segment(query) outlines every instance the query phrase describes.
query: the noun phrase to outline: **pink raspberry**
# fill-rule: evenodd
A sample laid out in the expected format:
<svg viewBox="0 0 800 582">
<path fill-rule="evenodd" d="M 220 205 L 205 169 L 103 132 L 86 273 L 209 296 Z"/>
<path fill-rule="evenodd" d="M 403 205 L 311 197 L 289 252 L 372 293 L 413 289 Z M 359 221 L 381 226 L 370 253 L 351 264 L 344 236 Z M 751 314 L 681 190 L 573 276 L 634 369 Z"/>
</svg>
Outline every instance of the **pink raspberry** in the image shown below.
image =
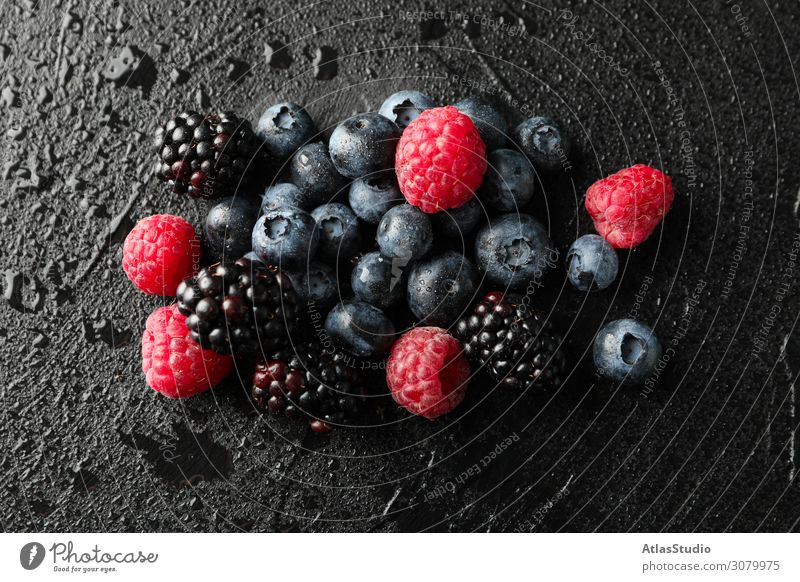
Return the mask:
<svg viewBox="0 0 800 582">
<path fill-rule="evenodd" d="M 670 178 L 658 170 L 641 164 L 637 164 L 598 181 L 593 184 L 587 191 L 585 206 L 593 220 L 597 232 L 602 236 L 615 248 L 632 248 L 646 240 L 671 207 L 674 195 Z"/>
<path fill-rule="evenodd" d="M 409 203 L 420 208 L 424 213 L 433 213 L 461 206 L 470 200 L 480 185 L 487 166 L 484 143 L 470 118 L 454 107 L 449 106 L 425 110 L 405 129 L 397 146 L 395 164 L 400 189 Z"/>
<path fill-rule="evenodd" d="M 200 252 L 200 244 L 192 225 L 181 217 L 170 215 L 154 215 L 143 219 L 133 228 L 126 238 L 123 247 L 123 269 L 135 286 L 145 293 L 159 295 L 174 296 L 180 281 L 195 274 Z"/>
<path fill-rule="evenodd" d="M 412 413 L 429 419 L 433 419 L 451 411 L 463 400 L 470 375 L 470 367 L 464 354 L 462 344 L 444 329 L 436 327 L 418 327 L 407 332 L 393 345 L 386 369 L 387 383 L 396 402 Z"/>
<path fill-rule="evenodd" d="M 202 349 L 200 345 L 193 341 L 185 323 L 186 317 L 179 312 L 176 305 L 159 308 L 148 317 L 142 339 L 142 365 L 149 387 L 170 398 L 185 398 L 210 389 L 221 381 L 232 370 L 233 360 L 231 356 L 221 355 L 211 350 Z"/>
</svg>

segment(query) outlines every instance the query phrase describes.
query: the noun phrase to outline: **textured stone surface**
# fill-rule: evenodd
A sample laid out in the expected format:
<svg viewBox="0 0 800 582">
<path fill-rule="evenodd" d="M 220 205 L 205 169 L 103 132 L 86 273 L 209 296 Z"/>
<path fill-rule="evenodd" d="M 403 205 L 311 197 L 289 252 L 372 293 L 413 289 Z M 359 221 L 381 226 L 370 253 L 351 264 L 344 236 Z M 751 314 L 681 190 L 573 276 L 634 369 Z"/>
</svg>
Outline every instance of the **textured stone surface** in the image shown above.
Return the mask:
<svg viewBox="0 0 800 582">
<path fill-rule="evenodd" d="M 784 279 L 798 228 L 798 86 L 792 60 L 800 49 L 797 6 L 741 4 L 739 17 L 728 3 L 616 2 L 576 4 L 567 15 L 549 1 L 468 3 L 323 2 L 308 14 L 289 1 L 97 3 L 80 0 L 46 7 L 35 2 L 9 4 L 0 36 L 0 104 L 6 120 L 0 164 L 0 443 L 0 526 L 7 531 L 59 530 L 162 531 L 388 531 L 797 530 L 800 502 L 795 440 L 800 341 L 794 332 L 800 303 L 792 272 Z M 409 418 L 379 429 L 315 436 L 302 427 L 254 415 L 235 382 L 187 401 L 167 401 L 144 386 L 138 343 L 147 315 L 165 301 L 139 294 L 121 272 L 121 241 L 137 219 L 156 212 L 175 213 L 202 225 L 203 205 L 169 196 L 151 174 L 150 130 L 179 108 L 232 108 L 254 121 L 265 107 L 282 99 L 305 103 L 321 129 L 360 111 L 375 110 L 387 95 L 402 88 L 419 89 L 449 104 L 478 90 L 508 103 L 515 125 L 527 114 L 559 117 L 575 143 L 570 172 L 545 183 L 548 204 L 539 197 L 531 207 L 563 253 L 578 235 L 592 231 L 581 197 L 593 180 L 636 162 L 662 166 L 673 178 L 677 196 L 663 227 L 640 249 L 620 255 L 621 284 L 586 299 L 565 283 L 562 269 L 533 298 L 563 324 L 576 365 L 570 381 L 558 394 L 523 398 L 475 383 L 457 415 L 435 422 Z M 603 322 L 633 312 L 656 329 L 670 357 L 649 393 L 595 383 L 588 347 Z M 418 10 L 446 11 L 421 22 Z"/>
</svg>

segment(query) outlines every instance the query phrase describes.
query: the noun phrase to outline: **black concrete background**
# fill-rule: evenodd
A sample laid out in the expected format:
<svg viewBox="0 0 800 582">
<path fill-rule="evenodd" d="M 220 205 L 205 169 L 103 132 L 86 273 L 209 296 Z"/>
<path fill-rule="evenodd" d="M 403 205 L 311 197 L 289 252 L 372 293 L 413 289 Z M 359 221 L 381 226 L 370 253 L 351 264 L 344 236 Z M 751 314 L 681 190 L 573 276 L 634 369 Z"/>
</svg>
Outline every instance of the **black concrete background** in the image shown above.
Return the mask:
<svg viewBox="0 0 800 582">
<path fill-rule="evenodd" d="M 0 103 L 7 126 L 0 136 L 0 276 L 4 299 L 0 301 L 0 471 L 0 524 L 5 531 L 67 530 L 138 531 L 797 531 L 800 500 L 795 442 L 800 342 L 795 332 L 799 303 L 791 261 L 792 240 L 798 235 L 798 86 L 794 66 L 800 47 L 797 4 L 789 2 L 429 2 L 137 2 L 30 0 L 5 4 L 0 41 Z M 678 196 L 663 228 L 635 252 L 623 253 L 620 285 L 585 299 L 555 274 L 534 301 L 565 327 L 575 369 L 559 393 L 526 400 L 476 383 L 460 412 L 435 422 L 406 417 L 386 427 L 315 436 L 300 426 L 254 414 L 235 382 L 187 401 L 167 401 L 146 387 L 140 367 L 139 340 L 147 314 L 166 301 L 138 294 L 120 270 L 121 241 L 136 220 L 159 211 L 179 214 L 200 225 L 202 205 L 170 196 L 151 175 L 151 131 L 181 108 L 233 108 L 255 121 L 263 108 L 285 98 L 306 104 L 321 127 L 329 127 L 356 111 L 375 110 L 386 95 L 401 88 L 419 88 L 445 103 L 481 91 L 491 93 L 522 119 L 523 113 L 547 113 L 560 118 L 577 144 L 570 173 L 548 185 L 533 209 L 563 252 L 578 233 L 592 232 L 581 198 L 591 181 L 637 161 L 661 167 L 673 177 Z M 602 321 L 625 316 L 639 304 L 639 314 L 674 351 L 650 393 L 596 383 L 586 350 Z M 482 459 L 506 439 L 511 443 L 483 467 Z M 766 344 L 754 354 L 754 339 L 763 336 Z M 445 10 L 432 20 L 417 13 Z"/>
</svg>

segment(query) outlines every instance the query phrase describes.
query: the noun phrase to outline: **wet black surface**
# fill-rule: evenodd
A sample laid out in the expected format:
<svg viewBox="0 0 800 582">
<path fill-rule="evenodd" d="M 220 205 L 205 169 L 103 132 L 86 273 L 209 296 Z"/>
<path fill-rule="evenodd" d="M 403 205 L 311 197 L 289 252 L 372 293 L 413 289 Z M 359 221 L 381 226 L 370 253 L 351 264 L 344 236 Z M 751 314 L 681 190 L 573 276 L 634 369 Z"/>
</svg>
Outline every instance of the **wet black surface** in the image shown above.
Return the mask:
<svg viewBox="0 0 800 582">
<path fill-rule="evenodd" d="M 793 64 L 800 49 L 797 5 L 723 2 L 475 3 L 321 2 L 308 9 L 292 2 L 54 2 L 9 4 L 0 35 L 0 103 L 6 120 L 0 166 L 0 329 L 1 443 L 0 525 L 7 531 L 59 530 L 162 531 L 406 531 L 410 530 L 501 531 L 797 531 L 800 502 L 795 443 L 800 342 L 795 332 L 799 302 L 791 243 L 798 240 L 798 85 Z M 179 214 L 202 225 L 203 205 L 169 196 L 151 174 L 150 132 L 175 110 L 231 107 L 254 121 L 265 107 L 282 99 L 303 102 L 323 129 L 356 112 L 377 109 L 386 94 L 416 87 L 447 103 L 479 91 L 491 93 L 513 110 L 516 122 L 533 113 L 560 117 L 576 145 L 568 175 L 549 182 L 533 208 L 562 252 L 578 234 L 592 231 L 581 200 L 589 183 L 635 161 L 665 168 L 679 193 L 665 226 L 635 252 L 621 254 L 621 283 L 586 299 L 566 286 L 560 271 L 533 300 L 564 326 L 575 367 L 569 382 L 557 394 L 520 398 L 476 382 L 458 413 L 435 422 L 408 418 L 381 428 L 316 436 L 297 425 L 256 416 L 234 382 L 188 401 L 167 401 L 144 386 L 138 342 L 147 314 L 165 301 L 138 294 L 120 270 L 121 242 L 136 220 L 158 211 Z M 633 312 L 656 329 L 671 357 L 646 390 L 620 389 L 596 382 L 586 352 L 600 324 Z"/>
</svg>

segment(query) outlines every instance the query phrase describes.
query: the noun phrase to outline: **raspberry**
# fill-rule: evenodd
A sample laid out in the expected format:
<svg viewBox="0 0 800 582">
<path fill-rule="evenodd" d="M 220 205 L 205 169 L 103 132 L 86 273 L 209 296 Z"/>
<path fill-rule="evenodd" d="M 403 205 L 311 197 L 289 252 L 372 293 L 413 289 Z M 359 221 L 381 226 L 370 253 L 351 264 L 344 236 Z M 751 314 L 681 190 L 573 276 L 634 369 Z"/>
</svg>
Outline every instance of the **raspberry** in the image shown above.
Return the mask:
<svg viewBox="0 0 800 582">
<path fill-rule="evenodd" d="M 177 287 L 182 280 L 193 275 L 199 262 L 200 244 L 192 225 L 180 217 L 171 215 L 154 215 L 141 220 L 126 237 L 123 248 L 123 269 L 135 286 L 145 293 L 169 296 L 174 296 Z"/>
<path fill-rule="evenodd" d="M 597 232 L 602 236 L 615 248 L 632 248 L 646 240 L 671 207 L 674 195 L 670 178 L 658 170 L 641 164 L 637 164 L 598 181 L 589 188 L 586 195 L 585 206 L 593 220 Z"/>
<path fill-rule="evenodd" d="M 419 327 L 408 331 L 393 345 L 386 369 L 386 379 L 394 400 L 401 406 L 413 413 L 432 419 L 451 411 L 463 400 L 470 375 L 470 367 L 459 341 L 442 328 L 434 327 Z"/>
<path fill-rule="evenodd" d="M 400 189 L 409 203 L 429 214 L 461 206 L 470 200 L 481 184 L 487 165 L 485 157 L 486 149 L 478 131 L 469 117 L 451 106 L 424 110 L 404 131 L 397 147 L 395 165 Z"/>
<path fill-rule="evenodd" d="M 142 366 L 148 385 L 168 398 L 185 398 L 210 389 L 221 381 L 232 369 L 233 359 L 202 348 L 191 339 L 189 331 L 185 323 L 186 317 L 179 312 L 176 305 L 159 308 L 148 317 L 142 339 Z"/>
</svg>

